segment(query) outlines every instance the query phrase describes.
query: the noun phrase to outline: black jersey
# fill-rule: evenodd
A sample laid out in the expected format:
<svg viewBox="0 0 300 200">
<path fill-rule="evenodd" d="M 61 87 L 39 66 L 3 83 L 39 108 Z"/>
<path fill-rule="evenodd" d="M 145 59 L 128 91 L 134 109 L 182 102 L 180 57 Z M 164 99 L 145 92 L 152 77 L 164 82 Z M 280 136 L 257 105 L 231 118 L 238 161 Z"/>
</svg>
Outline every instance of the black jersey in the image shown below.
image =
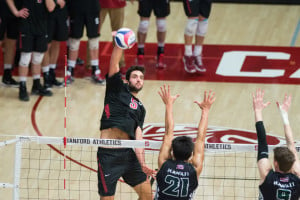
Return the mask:
<svg viewBox="0 0 300 200">
<path fill-rule="evenodd" d="M 0 16 L 3 17 L 9 15 L 11 13 L 9 8 L 6 2 L 6 0 L 0 0 Z"/>
<path fill-rule="evenodd" d="M 71 15 L 75 15 L 79 13 L 88 13 L 99 12 L 100 10 L 100 5 L 99 0 L 69 0 L 67 4 L 69 12 Z"/>
<path fill-rule="evenodd" d="M 56 5 L 55 10 L 54 8 L 53 12 L 49 13 L 48 18 L 49 19 L 57 18 L 61 18 L 63 20 L 67 19 L 68 15 L 67 6 L 65 6 L 62 8 L 61 9 L 59 5 Z"/>
<path fill-rule="evenodd" d="M 11 11 L 7 4 L 6 0 L 0 0 L 0 16 L 15 18 L 14 14 Z M 22 7 L 21 2 L 22 4 L 22 2 L 15 0 L 14 2 L 17 9 L 21 9 Z"/>
<path fill-rule="evenodd" d="M 157 189 L 156 194 L 154 199 L 157 200 L 189 200 L 193 198 L 196 189 L 198 185 L 198 179 L 196 171 L 193 165 L 189 163 L 182 161 L 176 161 L 170 159 L 163 163 L 161 168 L 158 172 L 156 177 L 157 185 Z"/>
<path fill-rule="evenodd" d="M 131 139 L 135 139 L 135 129 L 139 126 L 142 130 L 146 111 L 142 103 L 135 97 L 130 93 L 129 89 L 128 84 L 125 84 L 121 78 L 120 72 L 119 72 L 110 77 L 106 77 L 106 89 L 104 103 L 104 108 L 101 120 L 100 130 L 114 127 L 119 129 L 127 133 Z"/>
<path fill-rule="evenodd" d="M 35 35 L 43 35 L 47 34 L 47 21 L 48 13 L 49 13 L 46 7 L 45 0 L 15 0 L 18 1 L 22 1 L 22 7 L 27 8 L 29 11 L 29 17 L 25 19 L 21 18 L 21 25 L 20 29 L 21 33 L 29 33 Z"/>
<path fill-rule="evenodd" d="M 260 193 L 259 196 L 259 200 L 281 200 L 279 199 L 288 200 L 298 200 L 300 197 L 300 179 L 295 175 L 290 173 L 284 174 L 270 170 L 270 171 L 266 177 L 264 182 L 259 186 Z"/>
</svg>

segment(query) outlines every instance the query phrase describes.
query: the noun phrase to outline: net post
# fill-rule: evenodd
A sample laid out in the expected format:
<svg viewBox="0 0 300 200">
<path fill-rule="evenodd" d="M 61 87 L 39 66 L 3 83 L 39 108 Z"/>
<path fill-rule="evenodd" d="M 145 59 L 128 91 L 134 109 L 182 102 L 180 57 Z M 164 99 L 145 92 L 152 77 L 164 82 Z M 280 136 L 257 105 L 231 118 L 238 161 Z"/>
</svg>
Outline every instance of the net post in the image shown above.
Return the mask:
<svg viewBox="0 0 300 200">
<path fill-rule="evenodd" d="M 22 143 L 21 141 L 17 141 L 15 145 L 15 156 L 14 173 L 14 184 L 13 199 L 15 200 L 19 200 L 19 194 L 20 182 L 21 170 L 21 166 L 22 148 Z"/>
</svg>

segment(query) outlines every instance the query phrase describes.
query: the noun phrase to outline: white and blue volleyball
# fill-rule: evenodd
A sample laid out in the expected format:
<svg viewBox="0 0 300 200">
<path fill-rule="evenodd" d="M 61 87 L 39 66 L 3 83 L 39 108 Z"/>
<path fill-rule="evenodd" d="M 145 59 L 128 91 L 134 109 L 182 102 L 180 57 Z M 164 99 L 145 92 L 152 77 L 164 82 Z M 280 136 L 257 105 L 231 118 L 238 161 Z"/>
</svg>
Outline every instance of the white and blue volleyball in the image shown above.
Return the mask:
<svg viewBox="0 0 300 200">
<path fill-rule="evenodd" d="M 129 49 L 134 46 L 134 45 L 136 42 L 136 38 L 135 34 L 131 29 L 127 28 L 122 28 L 118 30 L 115 36 L 115 42 L 118 47 L 122 49 Z"/>
</svg>

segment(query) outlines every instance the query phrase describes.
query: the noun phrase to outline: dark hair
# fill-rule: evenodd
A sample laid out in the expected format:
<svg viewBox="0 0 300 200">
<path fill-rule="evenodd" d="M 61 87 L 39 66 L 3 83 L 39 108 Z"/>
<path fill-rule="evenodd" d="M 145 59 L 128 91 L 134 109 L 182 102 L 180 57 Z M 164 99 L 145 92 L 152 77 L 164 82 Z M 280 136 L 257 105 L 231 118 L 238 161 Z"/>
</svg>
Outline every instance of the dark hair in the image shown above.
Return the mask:
<svg viewBox="0 0 300 200">
<path fill-rule="evenodd" d="M 295 157 L 292 151 L 286 147 L 276 147 L 274 150 L 274 160 L 278 162 L 279 168 L 280 170 L 284 172 L 288 172 L 290 170 L 293 165 L 295 161 Z"/>
<path fill-rule="evenodd" d="M 191 137 L 184 136 L 180 136 L 174 139 L 173 138 L 172 144 L 173 154 L 176 160 L 188 160 L 192 154 L 194 148 L 194 144 Z"/>
<path fill-rule="evenodd" d="M 137 70 L 143 72 L 141 73 L 145 74 L 145 68 L 141 66 L 132 66 L 127 70 L 126 75 L 126 80 L 128 80 L 129 82 L 130 76 L 132 72 Z"/>
</svg>

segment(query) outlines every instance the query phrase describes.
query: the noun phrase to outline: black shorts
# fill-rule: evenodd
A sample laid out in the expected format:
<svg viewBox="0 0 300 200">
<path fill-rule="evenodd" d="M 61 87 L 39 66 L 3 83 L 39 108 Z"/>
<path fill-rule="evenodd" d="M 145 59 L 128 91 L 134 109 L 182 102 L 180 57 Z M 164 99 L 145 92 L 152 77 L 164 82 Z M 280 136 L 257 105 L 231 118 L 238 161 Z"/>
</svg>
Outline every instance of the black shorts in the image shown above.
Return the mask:
<svg viewBox="0 0 300 200">
<path fill-rule="evenodd" d="M 36 35 L 21 33 L 21 36 L 19 42 L 19 47 L 22 53 L 23 52 L 38 52 L 42 53 L 46 52 L 48 43 L 47 41 L 48 41 L 47 35 Z"/>
<path fill-rule="evenodd" d="M 7 38 L 16 40 L 18 38 L 19 32 L 19 21 L 17 17 L 9 17 L 1 16 L 0 21 L 0 40 L 3 40 L 4 38 L 5 32 Z"/>
<path fill-rule="evenodd" d="M 139 0 L 139 5 L 138 12 L 139 16 L 149 18 L 151 15 L 151 11 L 153 10 L 156 17 L 158 18 L 167 17 L 170 13 L 170 5 L 169 0 Z"/>
<path fill-rule="evenodd" d="M 187 17 L 197 17 L 200 15 L 206 18 L 210 18 L 209 17 L 211 10 L 211 4 L 212 4 L 211 0 L 183 0 L 184 8 L 185 13 Z"/>
<path fill-rule="evenodd" d="M 116 149 L 110 148 L 103 148 L 99 147 L 97 155 L 98 165 L 98 191 L 101 196 L 112 196 L 115 194 L 117 182 L 121 176 L 125 182 L 132 187 L 144 182 L 148 176 L 143 172 L 140 164 L 133 149 L 129 148 L 120 148 Z"/>
<path fill-rule="evenodd" d="M 66 41 L 68 38 L 68 32 L 69 32 L 67 24 L 67 11 L 61 10 L 55 10 L 52 16 L 48 18 L 47 31 L 48 29 L 48 42 L 51 42 L 52 40 L 59 41 Z"/>
<path fill-rule="evenodd" d="M 72 15 L 70 15 L 70 37 L 73 38 L 80 39 L 83 35 L 84 25 L 86 26 L 87 36 L 89 38 L 94 38 L 99 36 L 99 12 L 95 13 L 88 13 L 84 14 L 80 13 Z"/>
</svg>

